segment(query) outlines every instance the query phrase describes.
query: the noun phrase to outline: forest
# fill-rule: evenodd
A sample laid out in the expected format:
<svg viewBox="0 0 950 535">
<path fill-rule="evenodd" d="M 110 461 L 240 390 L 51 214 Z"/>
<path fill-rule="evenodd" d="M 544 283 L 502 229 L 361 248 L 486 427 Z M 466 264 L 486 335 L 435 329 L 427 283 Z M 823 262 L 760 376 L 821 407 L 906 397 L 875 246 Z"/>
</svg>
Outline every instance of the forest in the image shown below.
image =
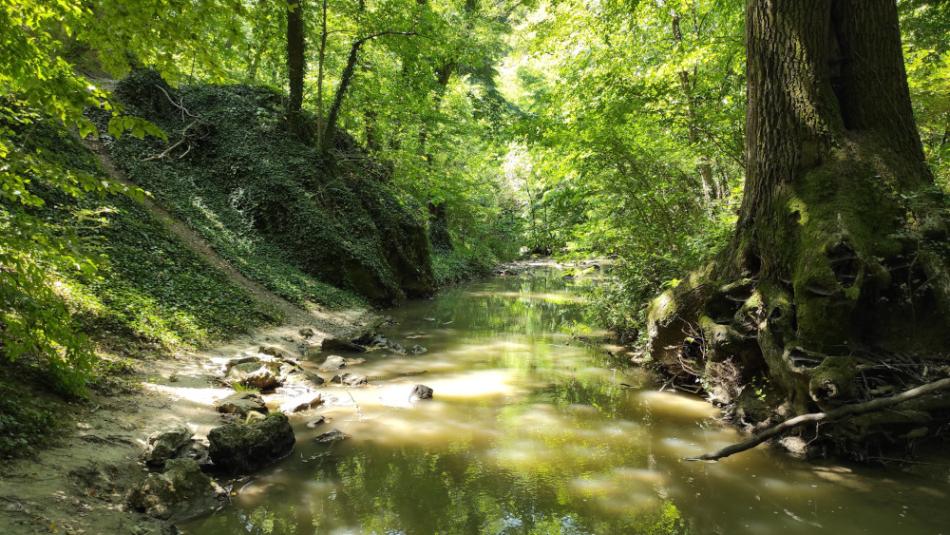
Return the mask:
<svg viewBox="0 0 950 535">
<path fill-rule="evenodd" d="M 172 534 L 435 533 L 937 533 L 950 519 L 944 507 L 950 484 L 950 110 L 950 2 L 942 0 L 0 0 L 0 532 Z"/>
</svg>

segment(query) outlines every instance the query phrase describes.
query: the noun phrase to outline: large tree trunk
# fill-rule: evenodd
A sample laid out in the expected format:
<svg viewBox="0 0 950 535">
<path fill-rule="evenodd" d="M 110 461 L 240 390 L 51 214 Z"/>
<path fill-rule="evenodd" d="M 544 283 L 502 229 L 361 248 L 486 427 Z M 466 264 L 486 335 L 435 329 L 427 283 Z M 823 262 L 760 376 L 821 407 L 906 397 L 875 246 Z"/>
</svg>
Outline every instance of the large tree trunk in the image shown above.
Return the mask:
<svg viewBox="0 0 950 535">
<path fill-rule="evenodd" d="M 303 0 L 287 0 L 287 24 L 286 28 L 289 93 L 288 110 L 288 120 L 292 130 L 296 133 L 300 134 L 302 130 L 302 124 L 301 113 L 303 97 L 303 86 L 305 70 L 305 34 L 303 14 Z"/>
<path fill-rule="evenodd" d="M 694 374 L 712 396 L 747 420 L 762 420 L 743 410 L 749 382 L 765 380 L 773 409 L 799 414 L 864 400 L 933 378 L 950 360 L 950 285 L 948 274 L 946 203 L 926 165 L 912 112 L 902 55 L 895 0 L 749 0 L 747 7 L 748 89 L 745 192 L 733 244 L 718 260 L 681 287 L 658 298 L 650 307 L 651 352 L 682 380 Z M 866 416 L 822 429 L 822 435 L 853 454 L 856 444 L 878 444 L 872 440 L 937 429 L 948 420 L 949 399 L 939 396 L 908 411 Z"/>
</svg>

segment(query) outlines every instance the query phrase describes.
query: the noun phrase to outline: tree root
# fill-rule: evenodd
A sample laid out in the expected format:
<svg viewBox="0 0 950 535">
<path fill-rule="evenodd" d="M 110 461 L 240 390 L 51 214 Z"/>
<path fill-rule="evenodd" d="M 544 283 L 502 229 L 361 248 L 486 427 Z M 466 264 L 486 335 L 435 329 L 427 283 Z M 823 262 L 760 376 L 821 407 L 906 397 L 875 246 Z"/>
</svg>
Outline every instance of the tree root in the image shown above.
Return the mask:
<svg viewBox="0 0 950 535">
<path fill-rule="evenodd" d="M 906 401 L 945 390 L 950 390 L 950 378 L 944 378 L 905 391 L 893 396 L 878 398 L 865 402 L 847 405 L 825 412 L 810 413 L 797 416 L 766 429 L 745 441 L 730 445 L 718 451 L 684 459 L 688 461 L 717 461 L 721 459 L 752 448 L 791 429 L 813 422 L 836 421 L 846 417 L 880 411 Z"/>
</svg>

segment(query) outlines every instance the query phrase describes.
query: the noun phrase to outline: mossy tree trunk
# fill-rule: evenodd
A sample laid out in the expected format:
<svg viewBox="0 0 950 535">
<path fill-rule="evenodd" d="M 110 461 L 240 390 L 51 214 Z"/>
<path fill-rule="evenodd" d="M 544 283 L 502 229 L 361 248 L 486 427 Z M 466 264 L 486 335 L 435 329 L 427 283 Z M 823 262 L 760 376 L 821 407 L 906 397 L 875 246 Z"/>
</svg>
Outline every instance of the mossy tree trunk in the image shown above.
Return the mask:
<svg viewBox="0 0 950 535">
<path fill-rule="evenodd" d="M 739 220 L 732 245 L 714 264 L 653 303 L 650 312 L 651 351 L 681 376 L 697 375 L 709 393 L 732 407 L 750 382 L 762 377 L 783 404 L 782 413 L 802 413 L 871 398 L 908 384 L 926 381 L 950 356 L 950 284 L 947 267 L 947 205 L 926 165 L 913 116 L 902 55 L 895 0 L 749 0 L 747 5 L 748 95 L 746 138 L 747 176 Z M 908 426 L 929 426 L 946 402 L 936 398 L 924 412 L 849 422 L 846 437 L 891 434 Z"/>
</svg>

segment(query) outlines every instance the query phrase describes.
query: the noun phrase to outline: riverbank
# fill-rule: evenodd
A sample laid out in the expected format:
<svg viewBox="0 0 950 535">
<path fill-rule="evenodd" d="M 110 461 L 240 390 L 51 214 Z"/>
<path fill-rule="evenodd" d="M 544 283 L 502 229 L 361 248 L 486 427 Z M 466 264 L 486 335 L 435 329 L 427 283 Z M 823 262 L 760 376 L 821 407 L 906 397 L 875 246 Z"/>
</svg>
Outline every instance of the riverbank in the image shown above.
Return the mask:
<svg viewBox="0 0 950 535">
<path fill-rule="evenodd" d="M 187 424 L 198 436 L 204 436 L 214 426 L 221 424 L 221 414 L 216 410 L 215 402 L 235 392 L 221 383 L 221 364 L 239 355 L 258 351 L 261 346 L 281 347 L 297 353 L 301 344 L 318 345 L 324 338 L 354 338 L 379 320 L 379 315 L 367 310 L 323 311 L 315 309 L 309 314 L 311 321 L 261 329 L 208 349 L 155 355 L 137 360 L 124 378 L 126 388 L 112 393 L 94 393 L 86 400 L 62 406 L 58 417 L 69 423 L 56 434 L 51 445 L 23 458 L 5 462 L 0 469 L 0 525 L 5 533 L 165 533 L 170 529 L 168 524 L 130 510 L 126 505 L 126 496 L 130 488 L 144 477 L 142 457 L 148 436 L 176 424 Z M 279 406 L 285 401 L 280 394 L 268 396 L 268 404 Z"/>
</svg>

